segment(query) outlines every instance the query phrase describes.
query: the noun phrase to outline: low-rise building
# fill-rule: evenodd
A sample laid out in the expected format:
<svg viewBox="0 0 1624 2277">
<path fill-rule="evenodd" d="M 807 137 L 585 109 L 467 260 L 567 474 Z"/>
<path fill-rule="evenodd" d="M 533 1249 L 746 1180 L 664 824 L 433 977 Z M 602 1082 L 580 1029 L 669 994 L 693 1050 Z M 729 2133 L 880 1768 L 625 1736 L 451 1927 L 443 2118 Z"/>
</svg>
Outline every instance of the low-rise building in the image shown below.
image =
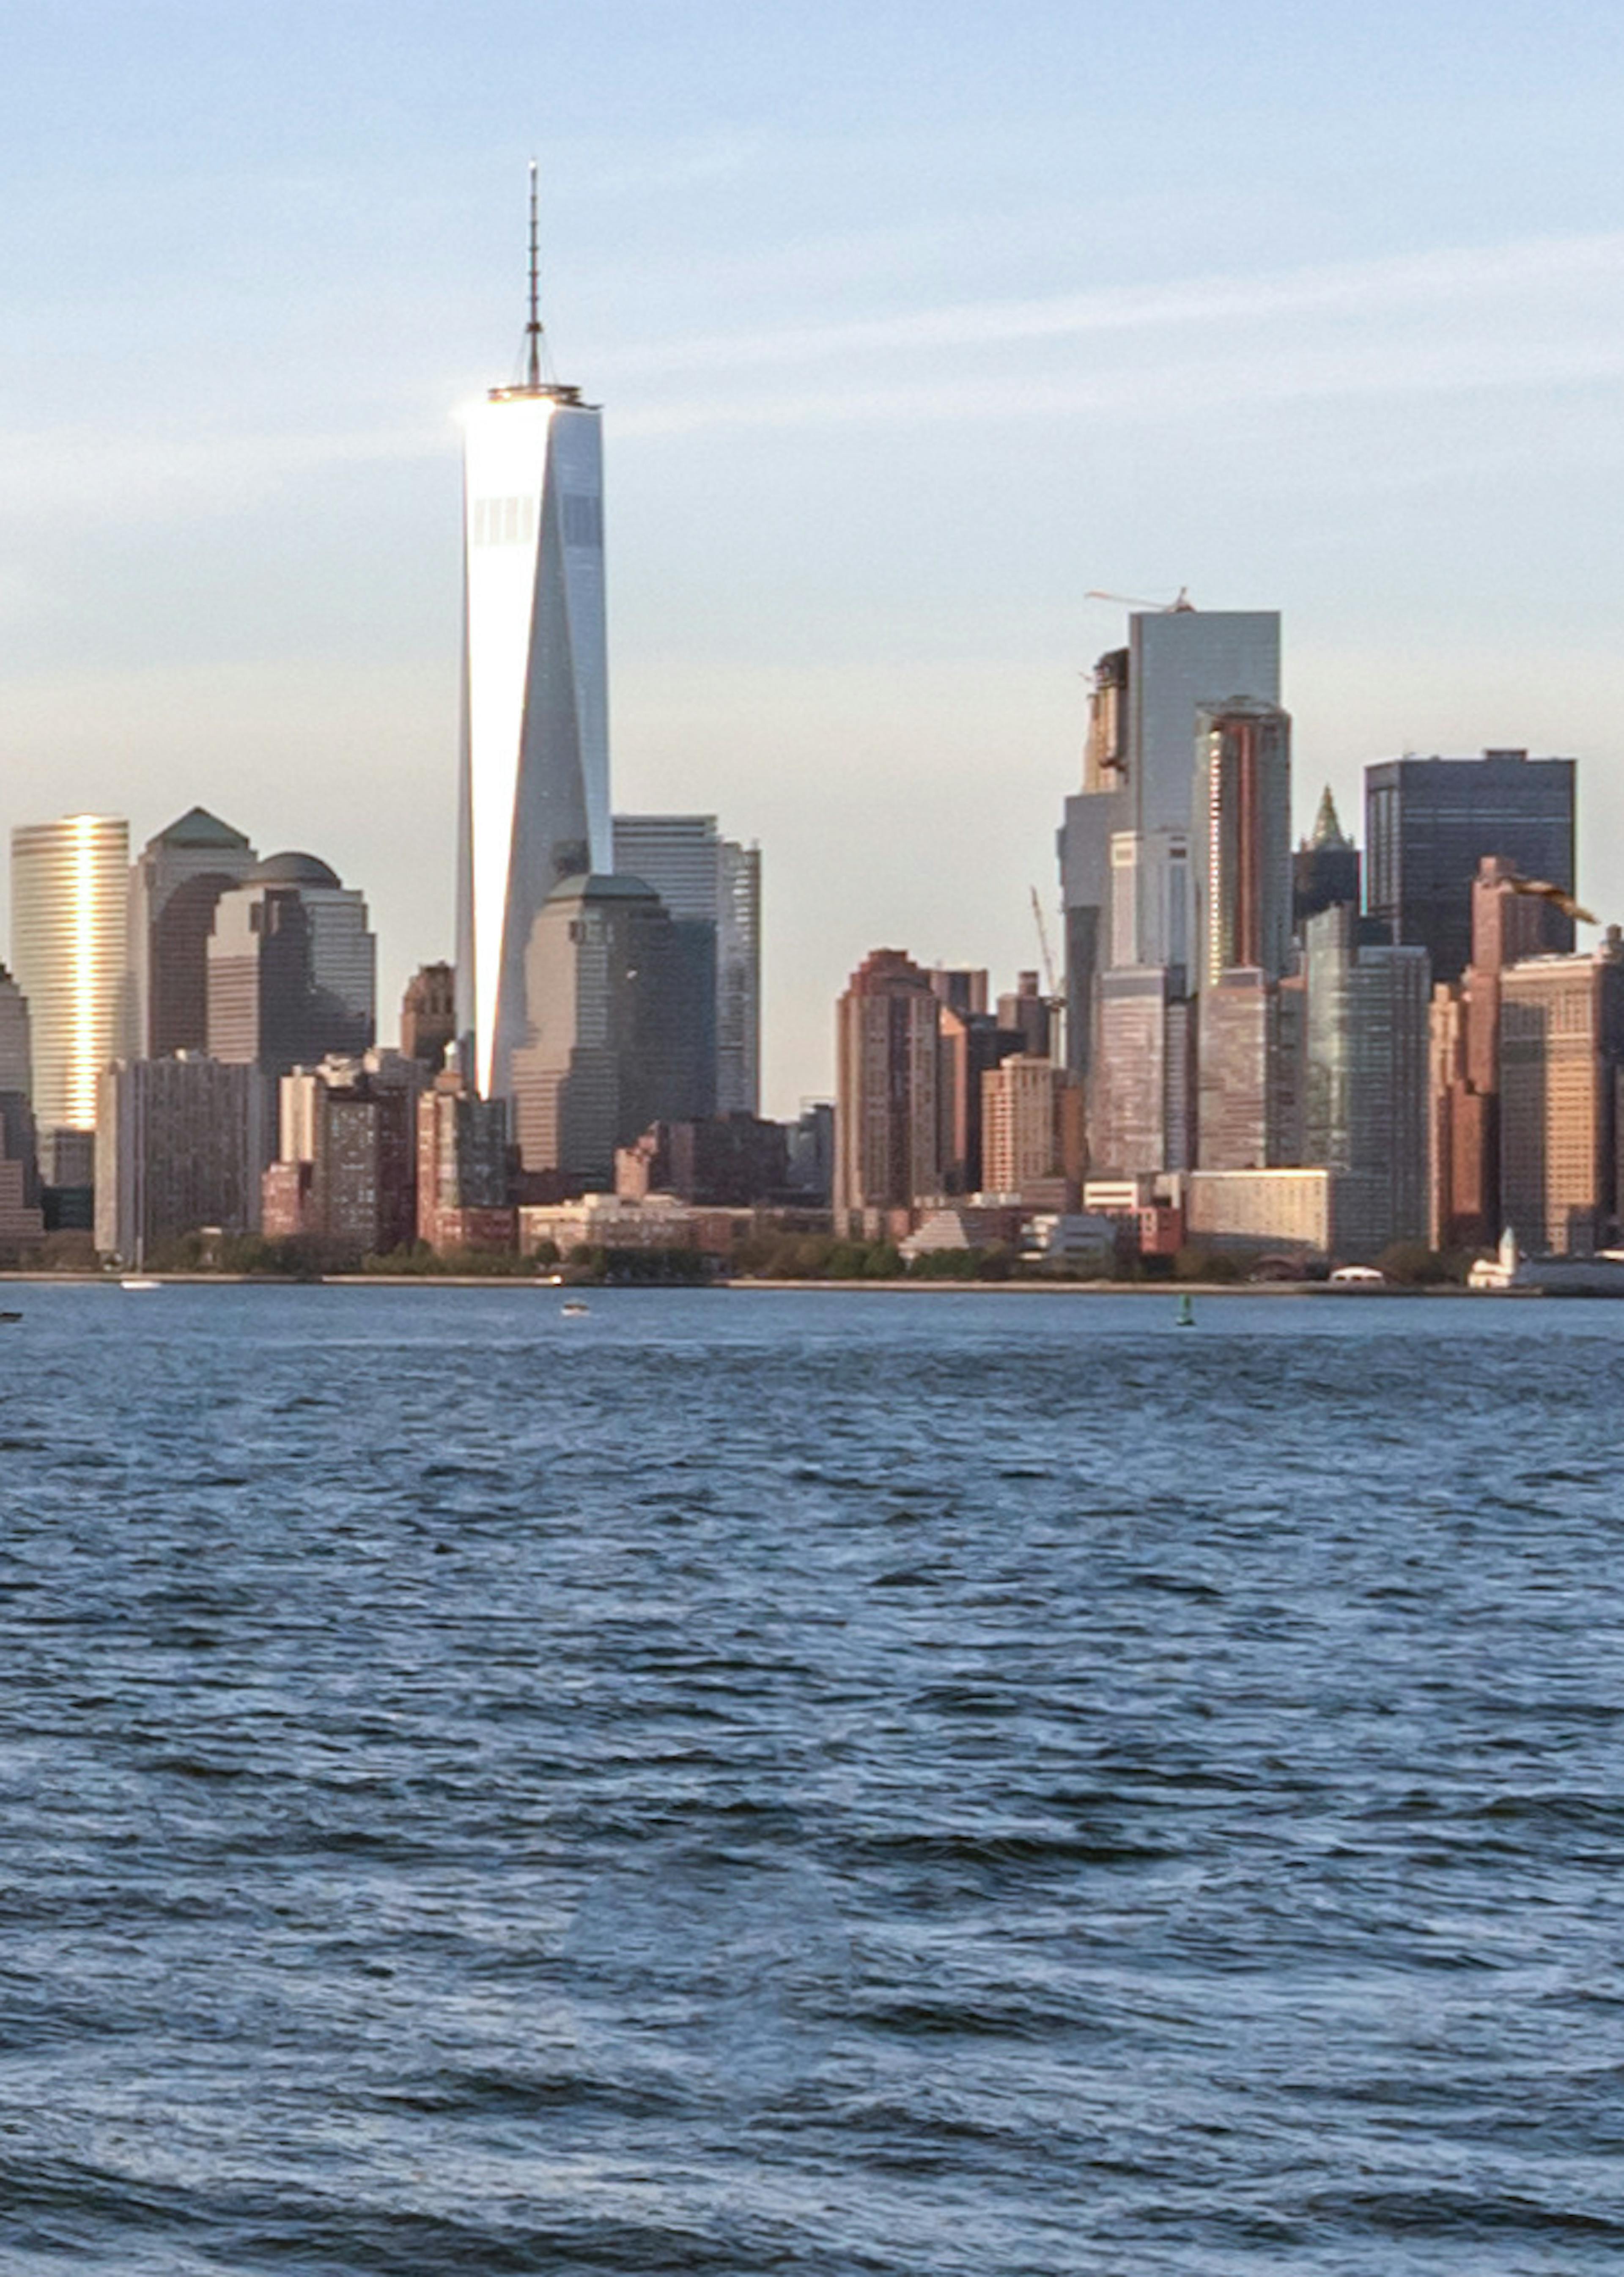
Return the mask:
<svg viewBox="0 0 1624 2277">
<path fill-rule="evenodd" d="M 1187 1182 L 1186 1226 L 1188 1241 L 1215 1249 L 1266 1249 L 1308 1257 L 1330 1258 L 1337 1253 L 1339 1186 L 1347 1182 L 1325 1167 L 1192 1172 Z"/>
</svg>

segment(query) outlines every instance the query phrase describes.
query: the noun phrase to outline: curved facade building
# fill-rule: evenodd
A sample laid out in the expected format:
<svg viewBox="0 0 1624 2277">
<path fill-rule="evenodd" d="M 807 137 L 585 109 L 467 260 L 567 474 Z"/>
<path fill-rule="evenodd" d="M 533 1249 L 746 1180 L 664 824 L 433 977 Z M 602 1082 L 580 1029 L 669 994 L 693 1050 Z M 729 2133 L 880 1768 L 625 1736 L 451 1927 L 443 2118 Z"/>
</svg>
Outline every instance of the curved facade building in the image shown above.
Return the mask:
<svg viewBox="0 0 1624 2277">
<path fill-rule="evenodd" d="M 103 1068 L 124 1051 L 126 1007 L 129 830 L 124 819 L 80 815 L 13 830 L 11 844 L 11 966 L 31 1014 L 34 1111 L 42 1131 L 95 1129 L 98 1078 Z"/>
<path fill-rule="evenodd" d="M 465 462 L 465 624 L 457 956 L 458 1029 L 464 1068 L 482 1096 L 512 1096 L 513 1051 L 526 1045 L 532 1024 L 525 998 L 525 954 L 535 918 L 563 879 L 611 870 L 600 415 L 572 388 L 537 381 L 495 392 L 467 415 Z"/>
</svg>

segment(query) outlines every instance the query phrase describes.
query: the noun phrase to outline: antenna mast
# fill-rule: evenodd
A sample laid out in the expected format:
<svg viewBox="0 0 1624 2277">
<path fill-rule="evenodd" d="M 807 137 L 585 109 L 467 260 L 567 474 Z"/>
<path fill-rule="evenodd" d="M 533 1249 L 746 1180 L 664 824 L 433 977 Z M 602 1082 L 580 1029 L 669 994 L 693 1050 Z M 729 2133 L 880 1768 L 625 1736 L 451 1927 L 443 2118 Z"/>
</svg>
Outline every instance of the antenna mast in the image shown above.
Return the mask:
<svg viewBox="0 0 1624 2277">
<path fill-rule="evenodd" d="M 527 385 L 530 392 L 539 392 L 542 385 L 542 325 L 539 314 L 539 261 L 537 164 L 534 157 L 529 164 L 528 244 L 528 319 L 527 326 Z"/>
</svg>

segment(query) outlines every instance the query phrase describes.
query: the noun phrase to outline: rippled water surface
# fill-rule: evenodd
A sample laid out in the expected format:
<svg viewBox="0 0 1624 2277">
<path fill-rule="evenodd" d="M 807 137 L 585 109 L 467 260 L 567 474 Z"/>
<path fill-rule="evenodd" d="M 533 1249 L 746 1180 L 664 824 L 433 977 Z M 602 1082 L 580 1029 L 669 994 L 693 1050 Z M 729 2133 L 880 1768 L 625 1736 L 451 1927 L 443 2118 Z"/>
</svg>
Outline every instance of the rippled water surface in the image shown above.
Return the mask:
<svg viewBox="0 0 1624 2277">
<path fill-rule="evenodd" d="M 1344 1298 L 1210 1300 L 1180 1332 L 1170 1297 L 606 1292 L 577 1321 L 541 1291 L 23 1288 L 0 1347 L 0 2269 L 158 2273 L 869 2272 L 900 2277 L 1612 2271 L 1624 2245 L 1623 1519 L 1624 1306 Z"/>
</svg>

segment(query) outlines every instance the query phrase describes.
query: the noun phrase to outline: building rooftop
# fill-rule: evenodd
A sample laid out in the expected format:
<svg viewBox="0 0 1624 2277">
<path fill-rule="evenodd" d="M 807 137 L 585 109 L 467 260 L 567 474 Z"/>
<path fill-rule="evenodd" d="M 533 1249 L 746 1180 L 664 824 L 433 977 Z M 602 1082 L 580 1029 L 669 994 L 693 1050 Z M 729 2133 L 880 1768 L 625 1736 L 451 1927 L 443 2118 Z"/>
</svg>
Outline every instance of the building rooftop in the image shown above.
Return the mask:
<svg viewBox="0 0 1624 2277">
<path fill-rule="evenodd" d="M 272 856 L 259 863 L 244 881 L 248 884 L 283 884 L 332 888 L 339 887 L 342 880 L 328 864 L 306 852 L 288 850 Z"/>
<path fill-rule="evenodd" d="M 658 901 L 655 888 L 641 879 L 626 873 L 584 873 L 561 880 L 547 897 L 550 903 L 576 901 Z"/>
<path fill-rule="evenodd" d="M 153 845 L 169 847 L 214 847 L 239 851 L 250 848 L 248 838 L 200 806 L 194 806 L 149 842 Z"/>
</svg>

